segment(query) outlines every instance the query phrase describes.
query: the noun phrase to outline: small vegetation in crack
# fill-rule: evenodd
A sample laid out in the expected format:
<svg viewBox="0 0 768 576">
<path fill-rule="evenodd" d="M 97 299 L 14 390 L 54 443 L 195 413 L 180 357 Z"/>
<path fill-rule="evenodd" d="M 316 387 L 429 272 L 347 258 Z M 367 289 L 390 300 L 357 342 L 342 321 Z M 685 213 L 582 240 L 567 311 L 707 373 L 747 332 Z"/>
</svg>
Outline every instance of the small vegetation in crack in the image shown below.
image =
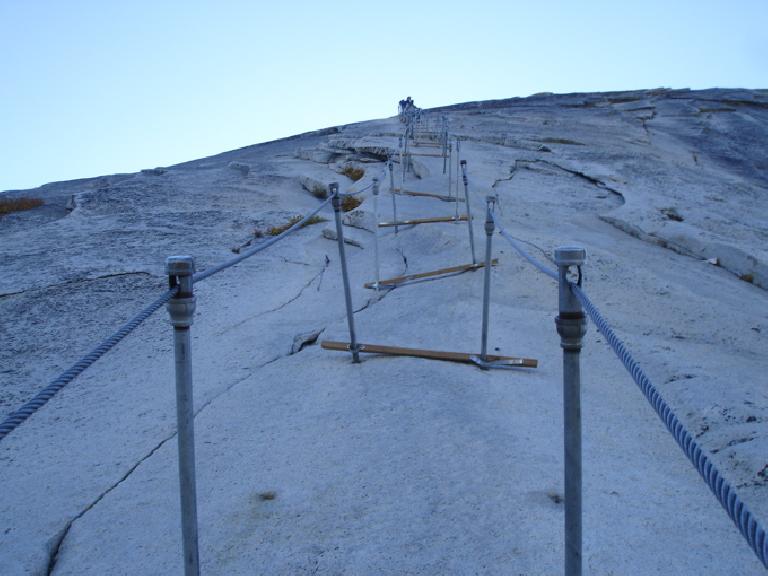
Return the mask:
<svg viewBox="0 0 768 576">
<path fill-rule="evenodd" d="M 319 199 L 325 199 L 327 196 L 327 189 L 323 186 L 318 184 L 314 184 L 310 192 L 313 196 Z"/>
<path fill-rule="evenodd" d="M 265 233 L 258 229 L 253 232 L 256 237 L 263 237 L 265 234 L 269 236 L 277 236 L 288 230 L 290 228 L 294 226 L 304 218 L 303 216 L 298 215 L 291 217 L 286 223 L 268 228 Z M 302 228 L 307 226 L 328 221 L 325 218 L 315 215 L 308 220 L 301 226 Z"/>
<path fill-rule="evenodd" d="M 349 212 L 361 205 L 363 201 L 357 197 L 348 195 L 343 197 L 342 201 L 341 206 L 343 212 Z"/>
<path fill-rule="evenodd" d="M 22 197 L 18 198 L 10 198 L 8 199 L 0 198 L 0 216 L 20 211 L 31 210 L 44 204 L 43 199 L 28 197 Z"/>
<path fill-rule="evenodd" d="M 364 173 L 365 173 L 363 169 L 352 166 L 346 166 L 340 170 L 340 174 L 344 175 L 354 181 L 357 181 L 364 177 Z"/>
</svg>

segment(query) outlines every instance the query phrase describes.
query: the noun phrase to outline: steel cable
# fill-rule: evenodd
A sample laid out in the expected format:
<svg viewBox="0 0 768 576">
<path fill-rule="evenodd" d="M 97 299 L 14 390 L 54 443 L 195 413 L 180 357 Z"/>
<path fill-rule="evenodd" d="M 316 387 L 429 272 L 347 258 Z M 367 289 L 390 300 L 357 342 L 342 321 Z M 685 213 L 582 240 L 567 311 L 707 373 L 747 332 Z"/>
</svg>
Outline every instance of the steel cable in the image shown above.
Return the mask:
<svg viewBox="0 0 768 576">
<path fill-rule="evenodd" d="M 153 302 L 133 317 L 114 333 L 87 354 L 82 357 L 68 369 L 62 373 L 20 408 L 10 414 L 0 425 L 0 441 L 21 424 L 52 398 L 56 394 L 106 353 L 175 295 L 176 290 L 168 290 Z"/>
<path fill-rule="evenodd" d="M 615 333 L 607 321 L 582 289 L 571 282 L 571 289 L 581 302 L 590 317 L 617 356 L 685 454 L 702 477 L 764 566 L 768 569 L 768 538 L 765 529 L 740 498 L 733 487 L 724 477 L 701 446 L 684 426 L 641 367 L 637 363 L 624 343 Z"/>
<path fill-rule="evenodd" d="M 350 196 L 357 196 L 370 189 L 373 188 L 373 182 L 371 182 L 366 186 L 360 190 L 354 191 L 353 188 L 357 183 L 356 181 L 343 195 Z M 382 183 L 387 176 L 387 169 L 386 165 L 376 173 L 377 174 L 371 178 L 378 178 L 379 182 Z"/>
<path fill-rule="evenodd" d="M 768 569 L 768 535 L 764 527 L 741 499 L 733 487 L 717 468 L 707 453 L 685 427 L 644 371 L 638 364 L 624 343 L 615 333 L 609 324 L 581 287 L 574 283 L 570 283 L 570 288 L 579 299 L 587 313 L 648 401 L 682 450 L 698 472 L 764 566 Z M 545 265 L 522 248 L 497 222 L 496 225 L 500 233 L 520 255 L 543 273 L 559 281 L 558 273 Z"/>
<path fill-rule="evenodd" d="M 498 222 L 493 213 L 492 212 L 492 217 L 501 236 L 505 238 L 518 253 L 520 255 L 540 271 L 546 275 L 549 276 L 557 281 L 559 279 L 557 271 L 546 266 L 546 265 L 523 249 L 519 244 Z"/>
<path fill-rule="evenodd" d="M 304 226 L 309 220 L 315 216 L 328 204 L 332 201 L 333 196 L 329 196 L 313 211 L 307 215 L 280 234 L 271 238 L 260 244 L 243 252 L 239 255 L 227 261 L 201 272 L 194 274 L 193 278 L 195 283 L 200 282 L 224 270 L 233 266 L 273 245 Z"/>
<path fill-rule="evenodd" d="M 0 425 L 0 441 L 42 407 L 63 388 L 115 346 L 176 294 L 177 288 L 165 292 L 154 301 L 134 316 L 114 333 L 77 361 L 40 391 L 34 397 L 4 419 Z M 273 245 L 302 227 L 333 200 L 331 195 L 312 212 L 280 234 L 230 260 L 194 275 L 193 279 L 195 283 L 202 281 L 220 272 Z"/>
</svg>

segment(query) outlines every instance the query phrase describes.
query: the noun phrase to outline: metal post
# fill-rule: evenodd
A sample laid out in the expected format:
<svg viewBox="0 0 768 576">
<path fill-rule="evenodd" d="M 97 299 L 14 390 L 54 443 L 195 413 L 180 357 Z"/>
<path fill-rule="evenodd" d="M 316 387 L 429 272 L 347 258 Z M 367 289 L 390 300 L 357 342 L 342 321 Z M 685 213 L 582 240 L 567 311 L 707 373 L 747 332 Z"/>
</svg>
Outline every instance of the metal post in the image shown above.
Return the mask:
<svg viewBox="0 0 768 576">
<path fill-rule="evenodd" d="M 405 135 L 398 138 L 397 141 L 400 151 L 400 191 L 405 190 L 405 173 L 406 165 L 405 167 L 406 158 L 405 156 L 408 139 L 408 124 L 406 121 L 405 130 Z"/>
<path fill-rule="evenodd" d="M 407 172 L 412 169 L 412 162 L 409 150 L 409 140 L 406 135 L 404 142 L 404 154 L 403 152 L 404 160 L 402 175 L 401 191 L 405 191 L 405 181 Z"/>
<path fill-rule="evenodd" d="M 452 197 L 453 166 L 453 148 L 451 144 L 449 144 L 449 159 L 448 182 L 448 198 Z M 459 205 L 458 198 L 456 198 L 455 205 L 455 222 L 458 223 L 459 221 Z"/>
<path fill-rule="evenodd" d="M 445 174 L 447 167 L 448 145 L 448 140 L 447 117 L 442 115 L 442 131 L 441 138 L 442 142 L 443 162 L 443 174 Z"/>
<path fill-rule="evenodd" d="M 460 163 L 461 168 L 464 188 L 464 194 L 468 227 L 470 246 L 472 258 L 472 263 L 476 265 L 476 257 L 471 210 L 468 189 L 468 180 L 466 170 L 466 160 L 461 160 Z"/>
<path fill-rule="evenodd" d="M 341 217 L 341 201 L 338 191 L 338 183 L 334 182 L 329 185 L 329 193 L 332 197 L 332 202 L 334 210 L 339 254 L 341 263 L 342 275 L 344 287 L 346 311 L 350 336 L 350 348 L 354 363 L 359 363 L 359 351 L 356 340 L 354 322 L 351 293 L 346 262 L 343 232 Z"/>
<path fill-rule="evenodd" d="M 390 192 L 392 197 L 393 215 L 393 222 L 395 222 L 394 230 L 396 235 L 398 233 L 397 218 L 397 213 L 395 193 L 394 178 L 394 171 L 393 162 L 390 160 L 388 163 L 389 172 L 390 176 Z M 375 226 L 378 228 L 378 219 Z M 402 160 L 402 153 L 401 155 L 401 162 Z"/>
<path fill-rule="evenodd" d="M 564 473 L 565 491 L 564 495 L 565 517 L 565 576 L 582 576 L 582 501 L 580 359 L 582 339 L 586 332 L 586 322 L 581 303 L 572 291 L 567 276 L 570 267 L 575 266 L 578 270 L 578 286 L 582 281 L 581 267 L 586 259 L 585 249 L 578 247 L 560 247 L 555 250 L 555 261 L 559 271 L 559 314 L 555 321 L 563 350 L 563 395 L 564 417 Z"/>
<path fill-rule="evenodd" d="M 184 570 L 185 576 L 199 576 L 198 534 L 196 496 L 194 421 L 194 415 L 190 331 L 195 309 L 195 298 L 193 290 L 194 259 L 190 256 L 174 256 L 167 259 L 166 264 L 170 288 L 179 287 L 176 296 L 168 302 L 167 307 L 174 331 L 178 456 Z"/>
<path fill-rule="evenodd" d="M 373 190 L 374 212 L 375 219 L 374 230 L 374 249 L 375 271 L 375 284 L 377 292 L 380 290 L 380 272 L 379 249 L 379 225 L 378 227 L 379 219 L 378 201 L 379 193 L 379 182 L 378 178 L 373 178 Z"/>
<path fill-rule="evenodd" d="M 460 154 L 460 141 L 458 137 L 456 139 L 456 162 L 455 166 L 456 170 L 455 180 L 456 188 L 456 201 L 458 205 L 459 199 L 459 185 L 460 165 L 461 161 Z"/>
<path fill-rule="evenodd" d="M 492 262 L 492 237 L 495 227 L 492 212 L 492 207 L 495 202 L 495 196 L 486 196 L 486 219 L 485 223 L 486 239 L 484 282 L 483 307 L 481 346 L 481 360 L 487 361 L 487 345 L 489 318 L 490 296 L 490 286 Z"/>
</svg>

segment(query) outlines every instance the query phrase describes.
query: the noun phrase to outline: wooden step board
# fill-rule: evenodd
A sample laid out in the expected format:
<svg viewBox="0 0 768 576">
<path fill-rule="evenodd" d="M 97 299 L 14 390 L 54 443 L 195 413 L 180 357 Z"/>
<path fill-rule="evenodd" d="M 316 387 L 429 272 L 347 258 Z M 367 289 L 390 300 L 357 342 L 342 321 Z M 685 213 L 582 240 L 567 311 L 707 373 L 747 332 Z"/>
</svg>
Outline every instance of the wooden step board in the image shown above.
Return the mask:
<svg viewBox="0 0 768 576">
<path fill-rule="evenodd" d="M 377 225 L 380 227 L 388 227 L 414 225 L 428 223 L 439 223 L 448 222 L 467 221 L 467 215 L 461 215 L 457 218 L 454 216 L 437 217 L 406 220 L 394 222 L 382 222 Z"/>
<path fill-rule="evenodd" d="M 444 157 L 448 158 L 448 154 L 438 153 L 416 152 L 410 152 L 410 150 L 407 154 L 411 156 L 432 157 L 440 157 L 440 158 Z"/>
<path fill-rule="evenodd" d="M 433 193 L 425 192 L 419 192 L 407 190 L 401 191 L 398 189 L 396 189 L 398 194 L 419 197 L 427 197 L 439 199 L 443 201 L 453 202 L 457 201 L 456 197 Z M 461 202 L 465 202 L 464 198 L 459 198 L 458 201 Z"/>
<path fill-rule="evenodd" d="M 402 347 L 359 343 L 358 348 L 359 352 L 399 356 L 407 356 L 419 358 L 467 363 L 474 363 L 473 357 L 479 357 L 479 355 L 466 353 L 428 350 Z M 535 359 L 487 354 L 485 361 L 491 363 L 496 363 L 508 366 L 516 366 L 528 368 L 537 368 L 539 362 Z M 320 346 L 326 350 L 347 352 L 351 350 L 349 342 L 323 341 Z"/>
<path fill-rule="evenodd" d="M 395 277 L 379 281 L 379 286 L 391 286 L 414 280 L 443 275 L 461 273 L 477 269 L 484 267 L 484 263 L 479 263 L 475 264 L 467 264 L 439 269 L 434 271 L 410 274 Z M 375 282 L 364 283 L 364 288 L 371 289 L 377 288 Z M 498 265 L 498 259 L 492 259 L 492 266 Z"/>
</svg>

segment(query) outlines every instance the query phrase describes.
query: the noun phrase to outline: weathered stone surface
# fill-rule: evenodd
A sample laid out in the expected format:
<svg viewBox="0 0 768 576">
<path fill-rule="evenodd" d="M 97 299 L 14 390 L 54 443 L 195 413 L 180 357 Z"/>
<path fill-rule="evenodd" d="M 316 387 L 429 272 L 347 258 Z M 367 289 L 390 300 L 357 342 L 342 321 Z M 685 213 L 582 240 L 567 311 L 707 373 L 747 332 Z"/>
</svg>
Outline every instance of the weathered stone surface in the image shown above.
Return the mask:
<svg viewBox="0 0 768 576">
<path fill-rule="evenodd" d="M 251 168 L 248 164 L 242 162 L 234 161 L 228 164 L 228 168 L 235 171 L 239 172 L 243 177 L 248 176 Z"/>
<path fill-rule="evenodd" d="M 306 346 L 315 344 L 322 331 L 323 330 L 312 330 L 312 331 L 300 333 L 294 336 L 290 354 L 295 354 L 302 351 Z"/>
<path fill-rule="evenodd" d="M 317 198 L 323 199 L 327 198 L 328 192 L 328 183 L 323 182 L 314 178 L 305 176 L 299 177 L 299 181 L 303 189 L 310 193 L 313 196 Z"/>
<path fill-rule="evenodd" d="M 364 210 L 356 209 L 342 214 L 342 221 L 344 225 L 372 232 L 375 230 L 376 224 L 375 219 L 373 214 Z"/>
<path fill-rule="evenodd" d="M 560 571 L 559 541 L 550 528 L 562 523 L 561 448 L 561 350 L 552 324 L 557 299 L 555 286 L 495 235 L 490 344 L 504 353 L 540 358 L 539 370 L 511 374 L 404 358 L 367 357 L 360 365 L 307 344 L 322 330 L 330 340 L 348 339 L 337 248 L 312 226 L 196 286 L 199 316 L 193 328 L 201 525 L 205 527 L 204 562 L 212 573 L 251 574 L 255 565 L 265 573 L 472 573 L 556 573 Z M 585 287 L 685 424 L 761 519 L 768 518 L 765 448 L 768 401 L 763 387 L 768 329 L 766 282 L 768 92 L 738 90 L 642 90 L 622 93 L 553 95 L 465 104 L 445 109 L 466 160 L 477 244 L 483 240 L 483 197 L 498 194 L 497 222 L 548 266 L 554 247 L 577 242 L 586 247 Z M 0 412 L 8 414 L 165 289 L 164 259 L 171 254 L 193 254 L 201 271 L 232 257 L 230 247 L 254 242 L 254 231 L 315 210 L 321 201 L 305 191 L 301 177 L 324 183 L 340 179 L 335 166 L 296 156 L 296 147 L 321 151 L 335 140 L 341 163 L 396 151 L 401 125 L 394 118 L 323 130 L 168 167 L 163 175 L 121 174 L 53 184 L 12 194 L 43 197 L 44 207 L 0 218 Z M 0 512 L 8 526 L 0 532 L 0 574 L 109 574 L 120 565 L 133 574 L 179 573 L 173 362 L 167 315 L 161 310 L 0 444 Z M 754 557 L 592 326 L 583 347 L 584 442 L 590 481 L 586 559 L 615 574 L 764 575 Z M 375 278 L 372 249 L 346 251 L 360 341 L 451 350 L 477 351 L 483 274 L 472 273 L 375 292 L 361 287 Z M 442 223 L 379 231 L 382 279 L 469 262 L 467 226 Z M 400 218 L 452 215 L 455 207 L 424 197 L 396 196 Z M 447 187 L 439 159 L 425 158 L 423 180 L 407 174 L 404 189 L 435 193 Z M 369 249 L 375 224 L 369 189 L 363 206 L 343 218 Z M 392 199 L 385 192 L 378 198 L 382 220 L 390 220 Z M 247 179 L 229 163 L 249 165 Z M 622 510 L 621 530 L 616 529 L 615 510 Z M 65 209 L 74 194 L 76 210 Z"/>
<path fill-rule="evenodd" d="M 322 237 L 329 240 L 338 241 L 338 235 L 334 230 L 326 228 L 322 232 Z M 344 243 L 360 248 L 363 248 L 362 244 L 356 240 L 355 240 L 346 236 L 344 238 Z"/>
<path fill-rule="evenodd" d="M 141 173 L 145 175 L 152 176 L 159 176 L 163 175 L 166 171 L 165 168 L 155 167 L 157 168 L 143 169 L 142 168 Z"/>
<path fill-rule="evenodd" d="M 296 152 L 296 157 L 302 160 L 312 161 L 313 162 L 327 164 L 337 159 L 341 155 L 327 148 L 299 148 Z"/>
</svg>

